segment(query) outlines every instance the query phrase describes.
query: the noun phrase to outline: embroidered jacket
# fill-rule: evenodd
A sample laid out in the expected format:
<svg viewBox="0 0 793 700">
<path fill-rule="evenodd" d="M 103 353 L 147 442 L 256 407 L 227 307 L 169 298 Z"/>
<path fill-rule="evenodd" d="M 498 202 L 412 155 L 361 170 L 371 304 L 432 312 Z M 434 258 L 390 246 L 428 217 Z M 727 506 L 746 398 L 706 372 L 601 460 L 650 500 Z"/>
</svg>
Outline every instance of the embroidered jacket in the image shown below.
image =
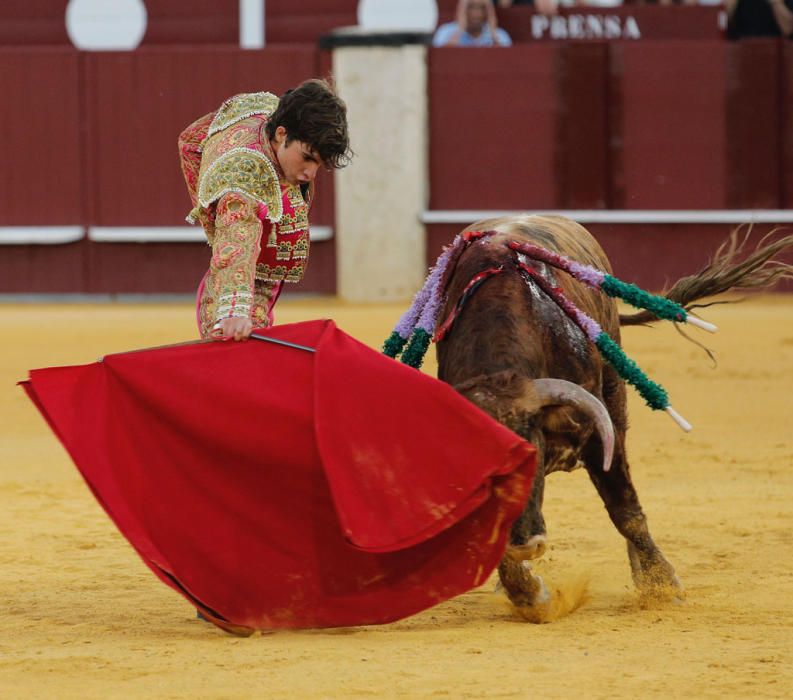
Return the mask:
<svg viewBox="0 0 793 700">
<path fill-rule="evenodd" d="M 286 181 L 271 148 L 265 127 L 268 119 L 278 105 L 278 98 L 269 92 L 236 95 L 225 102 L 220 109 L 202 117 L 188 127 L 179 137 L 181 165 L 193 206 L 187 221 L 202 223 L 213 252 L 210 266 L 199 296 L 199 321 L 204 335 L 218 321 L 228 317 L 251 317 L 256 325 L 265 325 L 281 281 L 296 282 L 302 280 L 309 251 L 308 211 L 313 195 L 313 186 L 300 188 Z"/>
</svg>

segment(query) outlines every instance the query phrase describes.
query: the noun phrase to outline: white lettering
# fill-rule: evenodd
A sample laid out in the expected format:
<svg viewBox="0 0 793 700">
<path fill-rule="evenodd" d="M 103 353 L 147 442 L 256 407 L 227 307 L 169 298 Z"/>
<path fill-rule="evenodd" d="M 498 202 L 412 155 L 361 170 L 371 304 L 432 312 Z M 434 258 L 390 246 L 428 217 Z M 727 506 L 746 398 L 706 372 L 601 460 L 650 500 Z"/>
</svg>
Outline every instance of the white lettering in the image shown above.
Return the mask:
<svg viewBox="0 0 793 700">
<path fill-rule="evenodd" d="M 567 39 L 568 37 L 566 21 L 564 17 L 558 16 L 553 16 L 551 19 L 550 37 L 554 39 Z"/>
<path fill-rule="evenodd" d="M 603 38 L 604 35 L 603 18 L 597 15 L 586 15 L 587 34 L 587 38 Z"/>
<path fill-rule="evenodd" d="M 537 39 L 541 39 L 549 27 L 549 19 L 545 16 L 536 14 L 531 17 L 532 38 Z"/>
<path fill-rule="evenodd" d="M 638 24 L 633 16 L 628 16 L 625 21 L 623 28 L 623 38 L 640 39 L 641 37 L 641 33 Z"/>
<path fill-rule="evenodd" d="M 531 34 L 534 39 L 548 38 L 557 40 L 574 39 L 640 39 L 642 35 L 637 20 L 632 16 L 622 17 L 618 15 L 572 14 L 568 16 L 557 15 L 549 18 L 542 15 L 536 14 L 531 17 Z"/>
<path fill-rule="evenodd" d="M 612 39 L 613 38 L 620 38 L 622 34 L 620 20 L 619 16 L 610 15 L 605 17 L 605 32 L 606 38 Z"/>
<path fill-rule="evenodd" d="M 585 39 L 585 21 L 583 15 L 570 15 L 568 18 L 568 27 L 569 37 L 572 39 Z"/>
</svg>

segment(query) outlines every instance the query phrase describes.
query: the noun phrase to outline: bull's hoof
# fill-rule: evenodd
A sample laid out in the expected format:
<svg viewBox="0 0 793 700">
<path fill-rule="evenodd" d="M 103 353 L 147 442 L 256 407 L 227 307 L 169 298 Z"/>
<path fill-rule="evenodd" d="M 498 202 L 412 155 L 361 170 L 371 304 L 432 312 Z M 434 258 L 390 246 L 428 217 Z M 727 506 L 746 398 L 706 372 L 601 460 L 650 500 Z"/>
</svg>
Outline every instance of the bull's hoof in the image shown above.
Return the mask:
<svg viewBox="0 0 793 700">
<path fill-rule="evenodd" d="M 647 602 L 653 601 L 662 602 L 668 601 L 675 602 L 683 602 L 685 598 L 685 590 L 673 567 L 658 550 L 648 557 L 643 556 L 634 548 L 629 545 L 628 549 L 633 579 L 641 598 Z"/>
<path fill-rule="evenodd" d="M 533 574 L 528 560 L 521 558 L 521 548 L 509 546 L 498 568 L 501 582 L 511 602 L 518 607 L 530 607 L 547 592 L 541 578 Z"/>
<path fill-rule="evenodd" d="M 518 558 L 523 548 L 510 546 L 507 550 L 499 566 L 499 574 L 502 585 L 516 610 L 527 621 L 538 624 L 551 622 L 567 615 L 585 603 L 588 598 L 587 587 L 588 580 L 584 577 L 578 577 L 567 581 L 560 585 L 553 585 L 550 591 L 540 576 L 533 573 L 529 560 Z"/>
<path fill-rule="evenodd" d="M 535 591 L 532 605 L 526 605 L 520 604 L 511 598 L 517 612 L 527 621 L 536 624 L 540 624 L 549 622 L 556 618 L 554 611 L 554 602 L 552 596 L 541 577 L 533 574 L 529 574 L 532 579 L 532 587 Z"/>
<path fill-rule="evenodd" d="M 651 571 L 642 576 L 637 583 L 637 588 L 642 603 L 647 604 L 671 602 L 676 604 L 685 602 L 686 595 L 684 587 L 672 569 L 671 575 L 667 570 L 661 571 Z"/>
</svg>

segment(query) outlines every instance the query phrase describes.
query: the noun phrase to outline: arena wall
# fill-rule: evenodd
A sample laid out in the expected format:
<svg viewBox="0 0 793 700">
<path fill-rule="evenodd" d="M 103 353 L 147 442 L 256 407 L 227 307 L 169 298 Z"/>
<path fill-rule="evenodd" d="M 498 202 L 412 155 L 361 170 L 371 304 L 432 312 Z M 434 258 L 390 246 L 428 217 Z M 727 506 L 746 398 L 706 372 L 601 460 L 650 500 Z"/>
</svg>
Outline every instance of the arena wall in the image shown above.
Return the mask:
<svg viewBox="0 0 793 700">
<path fill-rule="evenodd" d="M 687 217 L 664 221 L 638 218 L 621 223 L 586 224 L 602 239 L 618 273 L 648 286 L 661 287 L 666 279 L 697 269 L 733 224 L 766 210 L 761 229 L 788 222 L 793 194 L 793 46 L 773 40 L 741 41 L 671 39 L 652 41 L 532 42 L 504 50 L 434 49 L 428 50 L 429 206 L 421 215 L 427 230 L 427 261 L 433 261 L 440 247 L 476 215 L 516 211 L 560 211 L 631 212 L 683 210 L 713 212 L 712 220 Z M 0 293 L 191 293 L 205 268 L 209 254 L 197 231 L 188 230 L 182 219 L 190 206 L 179 171 L 175 140 L 182 128 L 235 92 L 266 88 L 279 92 L 309 76 L 329 74 L 332 56 L 310 44 L 272 44 L 260 51 L 245 51 L 231 45 L 239 27 L 215 3 L 195 2 L 196 18 L 184 31 L 199 42 L 215 20 L 214 44 L 170 44 L 180 32 L 165 3 L 146 1 L 151 21 L 142 47 L 133 52 L 80 52 L 69 46 L 54 22 L 35 24 L 34 4 L 11 1 L 0 10 L 0 18 L 17 6 L 16 29 L 25 25 L 24 7 L 31 8 L 28 25 L 39 27 L 29 43 L 6 41 L 0 51 L 1 94 L 25 97 L 6 102 L 0 120 L 6 138 L 0 217 L 0 289 Z M 335 210 L 333 176 L 323 174 L 311 223 L 328 233 L 312 243 L 312 258 L 303 292 L 336 292 Z M 112 236 L 122 229 L 174 231 L 160 239 Z M 268 0 L 268 35 L 280 4 Z M 39 0 L 39 5 L 64 11 L 65 2 Z M 336 4 L 314 0 L 330 15 Z M 728 221 L 716 214 L 741 209 Z"/>
</svg>

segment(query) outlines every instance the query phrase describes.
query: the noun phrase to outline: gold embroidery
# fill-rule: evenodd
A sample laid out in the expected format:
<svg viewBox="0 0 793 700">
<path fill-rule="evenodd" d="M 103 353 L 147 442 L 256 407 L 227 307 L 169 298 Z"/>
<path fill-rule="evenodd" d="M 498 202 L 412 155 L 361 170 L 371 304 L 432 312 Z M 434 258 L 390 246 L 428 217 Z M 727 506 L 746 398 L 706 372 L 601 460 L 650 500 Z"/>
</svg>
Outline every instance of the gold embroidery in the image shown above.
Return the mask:
<svg viewBox="0 0 793 700">
<path fill-rule="evenodd" d="M 285 278 L 285 281 L 294 283 L 298 282 L 303 278 L 304 274 L 304 263 L 297 263 L 291 268 L 290 268 Z"/>
<path fill-rule="evenodd" d="M 292 251 L 293 258 L 298 259 L 305 259 L 308 257 L 310 240 L 308 232 L 300 235 L 295 243 L 294 243 Z"/>
<path fill-rule="evenodd" d="M 287 184 L 283 190 L 283 213 L 279 222 L 279 233 L 284 234 L 289 234 L 308 230 L 308 206 L 304 198 L 300 187 L 295 185 Z"/>
<path fill-rule="evenodd" d="M 228 226 L 251 216 L 253 207 L 252 203 L 249 199 L 236 194 L 229 194 L 220 200 L 216 213 L 216 221 L 221 225 Z"/>
<path fill-rule="evenodd" d="M 280 240 L 277 245 L 276 260 L 290 260 L 292 256 L 292 245 L 289 241 Z"/>
<path fill-rule="evenodd" d="M 251 316 L 257 325 L 265 322 L 283 281 L 297 282 L 303 277 L 309 248 L 308 211 L 314 188 L 310 185 L 304 195 L 301 187 L 285 183 L 264 129 L 268 117 L 277 107 L 278 99 L 270 93 L 254 93 L 236 96 L 225 102 L 214 116 L 208 114 L 201 128 L 211 119 L 206 138 L 200 144 L 200 170 L 189 172 L 195 187 L 193 218 L 204 226 L 213 254 L 199 307 L 203 335 L 208 334 L 218 319 L 230 316 Z M 262 232 L 266 228 L 267 247 L 262 252 Z M 191 142 L 195 151 L 199 134 L 197 130 Z"/>
<path fill-rule="evenodd" d="M 278 265 L 272 266 L 269 264 L 266 263 L 257 265 L 256 272 L 256 279 L 263 281 L 280 281 L 285 279 L 287 274 L 287 267 L 284 265 Z"/>
<path fill-rule="evenodd" d="M 198 191 L 198 200 L 200 205 L 206 208 L 226 194 L 234 192 L 248 196 L 267 207 L 267 218 L 273 222 L 279 221 L 282 214 L 282 199 L 277 175 L 271 162 L 263 153 L 246 148 L 235 148 L 221 155 L 215 160 L 201 173 Z"/>
<path fill-rule="evenodd" d="M 236 123 L 254 115 L 262 115 L 269 116 L 277 109 L 279 98 L 268 92 L 259 92 L 257 93 L 245 93 L 234 96 L 225 101 L 216 114 L 209 128 L 207 136 L 210 137 Z"/>
<path fill-rule="evenodd" d="M 276 224 L 271 224 L 267 241 L 266 246 L 272 248 L 277 248 L 277 231 Z"/>
<path fill-rule="evenodd" d="M 243 246 L 234 244 L 229 242 L 225 242 L 215 246 L 215 250 L 211 262 L 212 266 L 217 270 L 229 267 L 243 254 L 244 250 Z"/>
<path fill-rule="evenodd" d="M 249 317 L 254 301 L 254 277 L 256 261 L 260 251 L 261 224 L 255 212 L 255 203 L 238 195 L 225 195 L 218 204 L 218 216 L 209 273 L 205 279 L 204 292 L 199 305 L 203 336 L 207 337 L 216 321 L 228 317 Z"/>
</svg>

